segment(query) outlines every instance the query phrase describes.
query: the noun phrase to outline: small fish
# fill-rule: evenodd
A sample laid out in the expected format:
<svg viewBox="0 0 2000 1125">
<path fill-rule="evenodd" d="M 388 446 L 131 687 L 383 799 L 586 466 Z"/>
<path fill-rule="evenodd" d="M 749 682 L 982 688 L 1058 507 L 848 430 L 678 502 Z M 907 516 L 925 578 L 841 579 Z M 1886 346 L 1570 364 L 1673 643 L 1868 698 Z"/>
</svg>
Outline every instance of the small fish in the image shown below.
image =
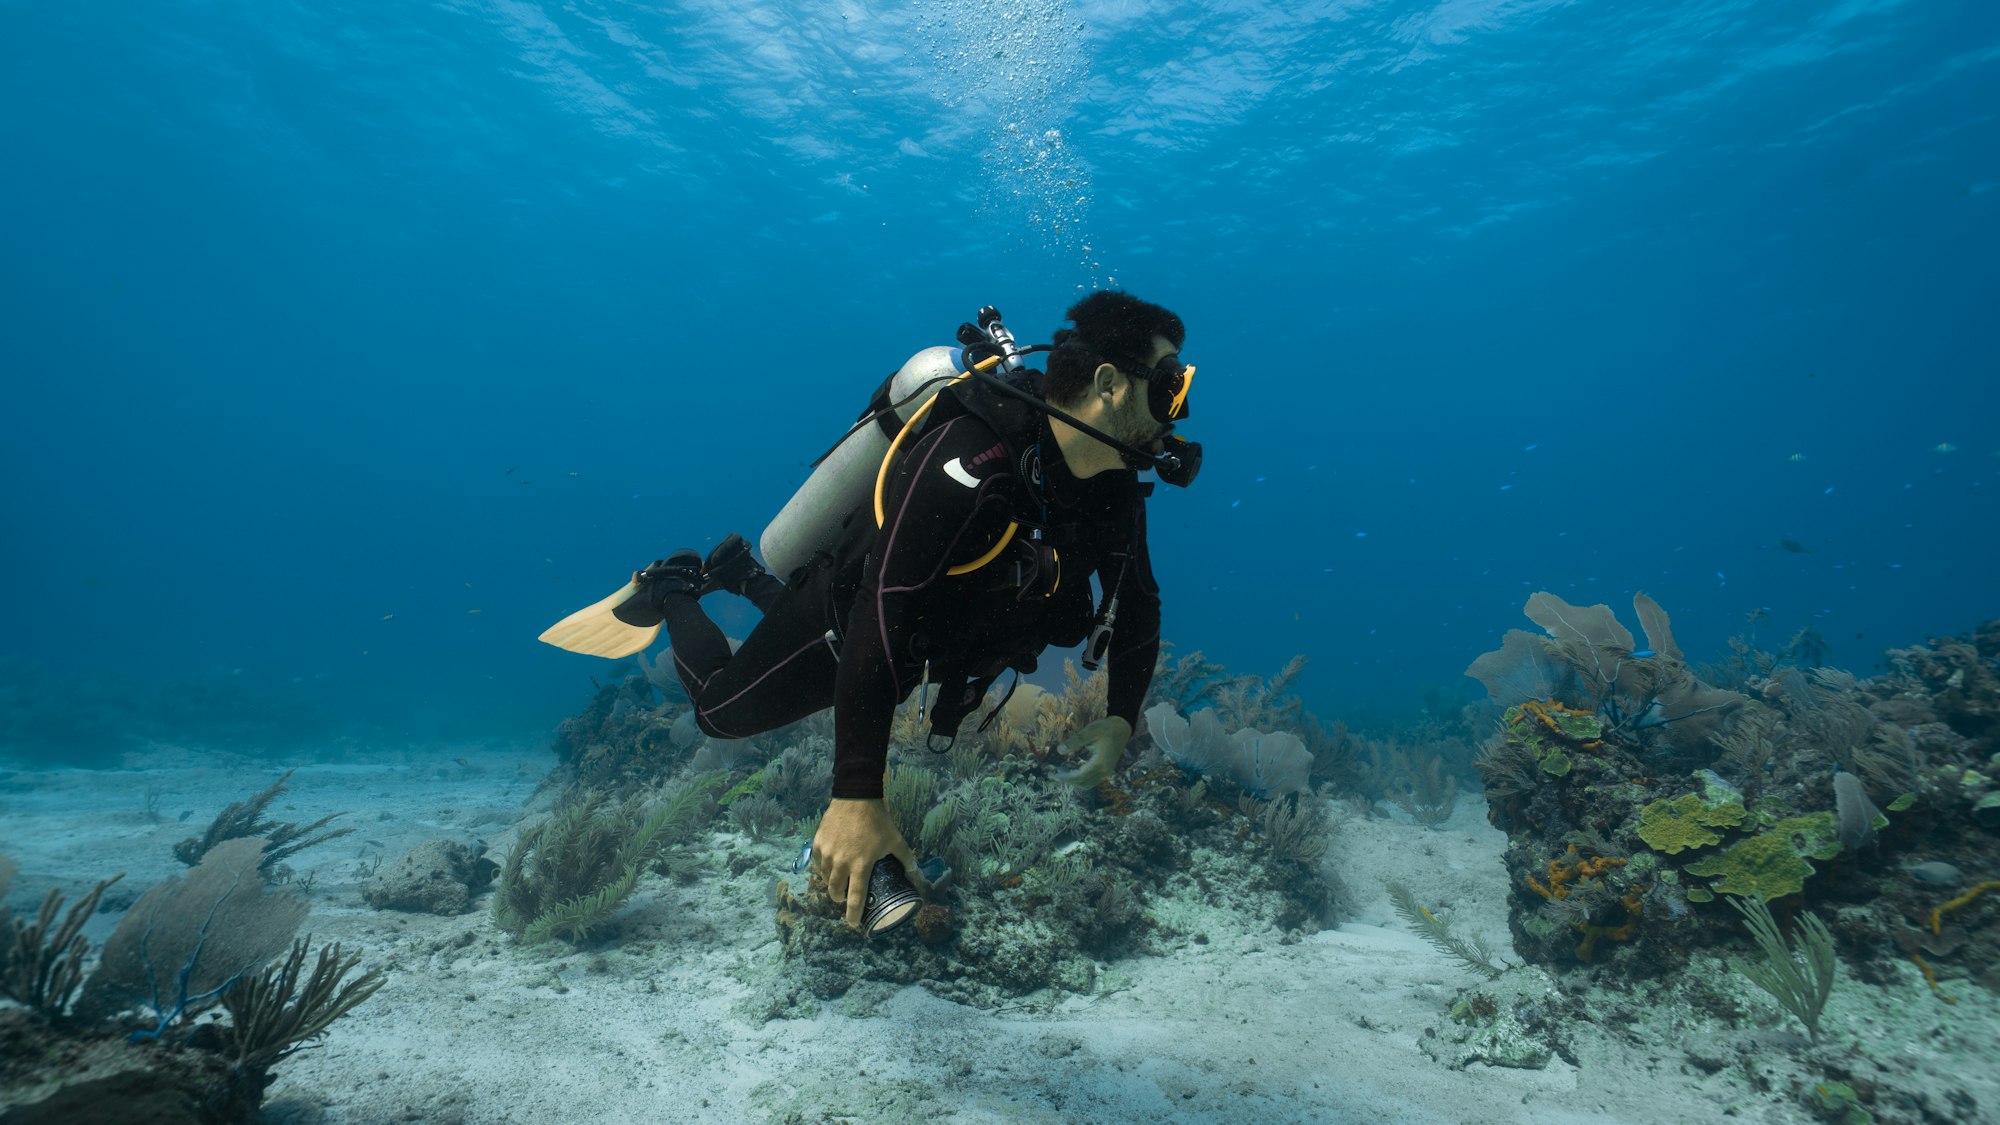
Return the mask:
<svg viewBox="0 0 2000 1125">
<path fill-rule="evenodd" d="M 1634 650 L 1629 655 L 1633 658 L 1641 659 L 1653 657 L 1658 654 L 1656 650 L 1648 649 Z"/>
<path fill-rule="evenodd" d="M 393 620 L 395 616 L 393 613 L 383 615 L 380 619 L 382 621 L 388 621 Z"/>
<path fill-rule="evenodd" d="M 511 467 L 502 475 L 510 475 L 516 471 L 520 466 L 517 464 Z"/>
<path fill-rule="evenodd" d="M 1941 442 L 1933 447 L 1932 451 L 1938 454 L 1948 454 L 1956 452 L 1958 448 L 1956 445 L 1949 442 Z"/>
<path fill-rule="evenodd" d="M 1965 877 L 1962 871 L 1951 864 L 1941 861 L 1929 861 L 1912 865 L 1905 868 L 1917 881 L 1938 886 L 1954 886 L 1964 882 Z"/>
<path fill-rule="evenodd" d="M 1805 454 L 1801 452 L 1793 452 L 1787 459 L 1789 462 L 1796 463 L 1804 462 L 1807 458 Z"/>
<path fill-rule="evenodd" d="M 1781 537 L 1778 542 L 1781 548 L 1788 552 L 1795 553 L 1811 554 L 1815 552 L 1798 541 L 1789 537 Z"/>
<path fill-rule="evenodd" d="M 469 609 L 465 612 L 468 614 L 481 614 L 483 611 L 480 609 Z"/>
</svg>

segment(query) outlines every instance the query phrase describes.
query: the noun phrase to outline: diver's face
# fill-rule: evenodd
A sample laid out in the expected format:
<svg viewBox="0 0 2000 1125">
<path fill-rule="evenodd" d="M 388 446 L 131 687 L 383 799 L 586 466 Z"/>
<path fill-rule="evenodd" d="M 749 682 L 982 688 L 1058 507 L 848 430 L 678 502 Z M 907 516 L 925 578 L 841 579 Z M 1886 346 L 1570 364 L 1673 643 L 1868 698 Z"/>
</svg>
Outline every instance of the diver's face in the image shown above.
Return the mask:
<svg viewBox="0 0 2000 1125">
<path fill-rule="evenodd" d="M 1123 402 L 1117 404 L 1114 413 L 1116 420 L 1112 435 L 1125 443 L 1153 452 L 1158 452 L 1163 439 L 1172 427 L 1166 419 L 1156 417 L 1149 405 L 1150 384 L 1144 379 L 1122 377 L 1123 381 Z M 1148 366 L 1155 366 L 1176 351 L 1171 341 L 1162 335 L 1153 337 L 1153 350 L 1146 358 Z"/>
</svg>

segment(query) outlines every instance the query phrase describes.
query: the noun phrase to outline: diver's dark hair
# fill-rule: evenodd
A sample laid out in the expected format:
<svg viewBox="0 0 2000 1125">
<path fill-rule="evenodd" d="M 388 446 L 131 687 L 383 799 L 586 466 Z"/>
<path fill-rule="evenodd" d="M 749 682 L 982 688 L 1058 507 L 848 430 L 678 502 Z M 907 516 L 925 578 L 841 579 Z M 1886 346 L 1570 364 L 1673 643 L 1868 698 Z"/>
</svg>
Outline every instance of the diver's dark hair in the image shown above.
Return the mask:
<svg viewBox="0 0 2000 1125">
<path fill-rule="evenodd" d="M 1049 354 L 1044 392 L 1046 400 L 1058 406 L 1073 405 L 1087 394 L 1093 372 L 1106 361 L 1123 370 L 1145 365 L 1152 357 L 1154 336 L 1165 336 L 1177 350 L 1186 338 L 1182 320 L 1171 311 L 1123 292 L 1106 290 L 1093 293 L 1070 307 L 1065 316 L 1076 328 L 1058 330 L 1053 337 L 1054 350 Z"/>
</svg>

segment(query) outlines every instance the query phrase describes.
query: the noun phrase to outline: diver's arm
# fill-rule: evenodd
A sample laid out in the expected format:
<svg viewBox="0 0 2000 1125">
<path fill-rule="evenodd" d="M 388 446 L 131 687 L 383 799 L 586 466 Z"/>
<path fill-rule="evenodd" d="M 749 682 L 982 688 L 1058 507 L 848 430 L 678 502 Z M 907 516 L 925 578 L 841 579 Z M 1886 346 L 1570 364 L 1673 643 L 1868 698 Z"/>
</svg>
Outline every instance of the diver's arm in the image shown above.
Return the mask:
<svg viewBox="0 0 2000 1125">
<path fill-rule="evenodd" d="M 885 496 L 884 525 L 868 558 L 842 639 L 835 689 L 835 756 L 832 796 L 840 800 L 881 798 L 889 737 L 896 706 L 915 684 L 898 674 L 896 656 L 909 662 L 912 637 L 920 631 L 929 600 L 951 594 L 944 586 L 947 567 L 985 552 L 1005 529 L 1008 514 L 1007 483 L 1012 474 L 1009 458 L 987 456 L 1000 445 L 990 428 L 965 415 L 948 421 L 918 441 L 893 468 Z"/>
<path fill-rule="evenodd" d="M 1108 716 L 1124 718 L 1135 732 L 1139 729 L 1140 712 L 1152 680 L 1159 652 L 1161 609 L 1158 585 L 1151 570 L 1143 501 L 1135 498 L 1132 502 L 1137 506 L 1129 566 L 1118 588 L 1118 610 L 1108 662 Z M 1119 581 L 1114 563 L 1100 571 L 1100 581 Z"/>
</svg>

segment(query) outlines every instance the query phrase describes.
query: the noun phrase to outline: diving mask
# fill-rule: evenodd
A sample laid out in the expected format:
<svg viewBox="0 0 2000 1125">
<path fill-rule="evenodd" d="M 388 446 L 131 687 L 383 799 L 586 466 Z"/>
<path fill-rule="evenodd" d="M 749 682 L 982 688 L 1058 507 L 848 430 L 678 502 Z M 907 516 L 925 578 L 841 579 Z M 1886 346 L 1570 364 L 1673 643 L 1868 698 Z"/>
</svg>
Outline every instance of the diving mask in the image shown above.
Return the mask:
<svg viewBox="0 0 2000 1125">
<path fill-rule="evenodd" d="M 1154 417 L 1163 422 L 1177 422 L 1189 416 L 1187 402 L 1195 367 L 1183 364 L 1177 355 L 1170 354 L 1151 367 L 1117 365 L 1119 369 L 1130 377 L 1145 380 L 1148 385 L 1148 405 Z"/>
</svg>

